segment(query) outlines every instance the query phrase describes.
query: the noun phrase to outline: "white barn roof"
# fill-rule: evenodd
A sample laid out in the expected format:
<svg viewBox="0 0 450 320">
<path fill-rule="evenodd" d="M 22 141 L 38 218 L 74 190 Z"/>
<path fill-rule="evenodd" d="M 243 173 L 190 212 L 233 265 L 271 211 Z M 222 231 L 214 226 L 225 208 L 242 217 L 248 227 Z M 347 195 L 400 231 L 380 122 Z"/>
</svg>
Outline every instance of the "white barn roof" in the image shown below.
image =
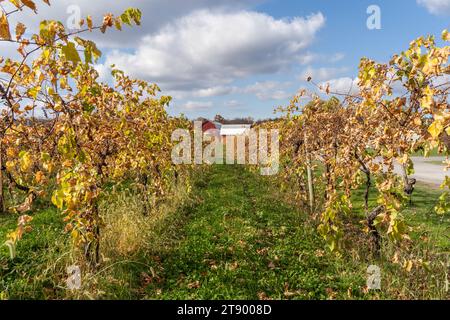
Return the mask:
<svg viewBox="0 0 450 320">
<path fill-rule="evenodd" d="M 214 121 L 213 120 L 213 124 L 217 127 L 215 128 L 220 129 L 222 126 L 222 124 L 218 122 Z"/>
<path fill-rule="evenodd" d="M 243 135 L 247 133 L 251 128 L 251 125 L 243 124 L 242 125 L 238 124 L 237 125 L 233 124 L 234 125 L 222 125 L 220 129 L 220 135 L 223 136 L 234 136 Z"/>
</svg>

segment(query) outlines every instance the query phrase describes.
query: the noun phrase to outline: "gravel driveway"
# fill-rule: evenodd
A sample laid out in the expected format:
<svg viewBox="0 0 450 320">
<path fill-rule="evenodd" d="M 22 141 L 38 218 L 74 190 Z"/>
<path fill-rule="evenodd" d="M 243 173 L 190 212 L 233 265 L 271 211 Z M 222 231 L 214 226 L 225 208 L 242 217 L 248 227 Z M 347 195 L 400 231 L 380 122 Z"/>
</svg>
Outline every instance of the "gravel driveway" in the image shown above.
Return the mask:
<svg viewBox="0 0 450 320">
<path fill-rule="evenodd" d="M 446 175 L 450 176 L 450 172 L 444 171 L 444 166 L 437 163 L 446 159 L 443 157 L 432 157 L 428 158 L 420 157 L 411 157 L 414 164 L 414 168 L 415 172 L 412 176 L 419 181 L 436 186 L 440 186 L 444 180 Z M 401 174 L 401 167 L 398 165 L 396 165 L 395 170 L 396 173 Z"/>
</svg>

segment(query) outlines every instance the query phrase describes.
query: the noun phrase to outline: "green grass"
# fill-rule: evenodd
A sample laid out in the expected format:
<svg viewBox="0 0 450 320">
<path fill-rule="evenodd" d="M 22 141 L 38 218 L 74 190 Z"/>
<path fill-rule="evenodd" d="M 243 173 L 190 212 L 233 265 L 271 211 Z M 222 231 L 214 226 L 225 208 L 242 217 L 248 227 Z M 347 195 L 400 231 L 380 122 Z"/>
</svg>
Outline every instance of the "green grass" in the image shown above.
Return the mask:
<svg viewBox="0 0 450 320">
<path fill-rule="evenodd" d="M 438 148 L 431 149 L 428 156 L 431 157 L 442 156 L 444 155 L 440 154 L 439 155 Z M 424 152 L 423 150 L 419 150 L 412 154 L 412 156 L 420 157 L 422 157 L 424 156 Z"/>
<path fill-rule="evenodd" d="M 445 280 L 449 273 L 450 241 L 450 216 L 438 216 L 434 210 L 442 190 L 419 182 L 416 187 L 412 197 L 412 204 L 405 206 L 401 213 L 409 228 L 409 235 L 412 240 L 402 244 L 395 244 L 383 237 L 382 257 L 381 261 L 374 263 L 383 267 L 385 281 L 389 283 L 388 292 L 383 292 L 382 298 L 419 299 L 450 299 L 450 294 L 445 288 Z M 364 217 L 362 208 L 363 204 L 362 199 L 363 190 L 358 190 L 352 195 L 358 217 Z M 372 209 L 376 206 L 376 192 L 373 188 L 370 193 L 370 199 L 369 204 Z M 413 262 L 414 267 L 410 272 L 405 271 L 405 264 L 408 260 Z M 422 261 L 426 262 L 427 268 L 423 266 Z M 397 257 L 398 263 L 392 262 Z"/>
<path fill-rule="evenodd" d="M 201 192 L 202 202 L 196 209 L 191 221 L 183 228 L 184 239 L 174 248 L 160 256 L 158 281 L 148 283 L 146 298 L 171 299 L 256 299 L 266 297 L 277 299 L 295 298 L 302 299 L 323 299 L 328 297 L 329 293 L 334 291 L 347 293 L 348 288 L 357 292 L 364 282 L 363 277 L 340 274 L 333 263 L 334 257 L 328 256 L 323 250 L 323 244 L 314 231 L 305 221 L 305 215 L 279 201 L 276 190 L 262 178 L 236 166 L 216 166 L 208 177 L 208 184 Z"/>
<path fill-rule="evenodd" d="M 426 235 L 429 241 L 443 252 L 450 251 L 450 218 L 447 216 L 440 216 L 435 213 L 434 209 L 441 193 L 440 189 L 418 182 L 412 197 L 412 205 L 407 204 L 401 213 L 409 225 L 414 228 L 411 234 L 415 240 L 419 240 L 420 236 Z M 352 201 L 355 206 L 355 212 L 359 213 L 359 217 L 363 218 L 363 189 L 354 191 Z M 375 188 L 371 188 L 369 200 L 369 207 L 373 208 L 377 206 L 377 194 Z"/>
<path fill-rule="evenodd" d="M 214 166 L 198 175 L 193 185 L 192 200 L 153 224 L 150 229 L 142 227 L 142 231 L 152 233 L 149 237 L 141 237 L 146 244 L 131 256 L 110 257 L 96 273 L 84 275 L 86 285 L 80 293 L 68 292 L 65 288 L 65 267 L 72 263 L 68 236 L 64 234 L 60 215 L 51 209 L 34 212 L 34 232 L 25 235 L 18 247 L 18 257 L 12 262 L 5 247 L 0 250 L 0 295 L 7 298 L 20 299 L 89 298 L 124 299 L 370 299 L 443 298 L 447 294 L 442 291 L 443 272 L 439 265 L 444 257 L 439 255 L 449 250 L 449 219 L 436 216 L 433 211 L 439 192 L 419 185 L 413 197 L 414 204 L 402 213 L 414 229 L 411 236 L 418 243 L 400 257 L 413 258 L 412 254 L 431 261 L 432 273 L 418 269 L 406 273 L 399 264 L 391 263 L 389 254 L 399 248 L 386 242 L 383 251 L 387 255 L 380 260 L 374 260 L 367 253 L 365 235 L 358 231 L 348 236 L 353 248 L 339 257 L 326 251 L 325 245 L 316 232 L 316 223 L 304 211 L 283 202 L 281 192 L 272 180 L 251 172 L 241 166 L 223 166 Z M 366 291 L 366 269 L 371 263 L 382 266 L 382 291 Z M 0 239 L 4 239 L 7 232 L 15 227 L 16 217 L 0 217 Z M 356 220 L 363 215 L 356 200 Z M 375 205 L 375 193 L 371 193 L 371 206 Z M 363 191 L 357 191 L 353 197 L 360 199 Z"/>
<path fill-rule="evenodd" d="M 45 209 L 37 212 L 33 215 L 34 219 L 32 223 L 33 229 L 31 233 L 25 235 L 21 241 L 17 244 L 17 257 L 13 260 L 9 260 L 9 252 L 6 246 L 0 247 L 0 294 L 7 293 L 7 297 L 11 299 L 32 299 L 63 298 L 65 294 L 64 290 L 58 288 L 62 281 L 61 277 L 64 268 L 59 262 L 68 257 L 70 253 L 68 236 L 63 233 L 64 226 L 62 222 L 62 216 L 57 213 L 55 209 Z M 17 225 L 17 216 L 0 216 L 0 240 L 2 244 L 6 238 L 7 233 L 16 229 Z"/>
</svg>

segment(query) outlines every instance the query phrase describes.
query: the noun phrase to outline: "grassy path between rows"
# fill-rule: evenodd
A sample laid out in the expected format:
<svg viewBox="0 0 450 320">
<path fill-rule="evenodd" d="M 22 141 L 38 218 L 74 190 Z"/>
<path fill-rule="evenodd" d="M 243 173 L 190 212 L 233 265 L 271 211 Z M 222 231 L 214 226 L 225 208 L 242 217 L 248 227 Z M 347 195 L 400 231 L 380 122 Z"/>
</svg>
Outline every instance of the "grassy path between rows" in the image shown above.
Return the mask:
<svg viewBox="0 0 450 320">
<path fill-rule="evenodd" d="M 422 268 L 414 268 L 409 272 L 404 271 L 403 259 L 394 265 L 390 260 L 397 248 L 386 241 L 386 254 L 381 261 L 373 261 L 365 249 L 367 245 L 364 235 L 359 231 L 348 238 L 351 245 L 341 258 L 327 251 L 308 214 L 283 202 L 283 195 L 269 179 L 240 166 L 222 166 L 210 167 L 196 173 L 191 195 L 180 203 L 174 202 L 175 208 L 164 213 L 154 222 L 153 216 L 144 218 L 140 212 L 128 202 L 140 194 L 132 194 L 122 202 L 118 215 L 111 217 L 127 217 L 134 227 L 130 229 L 127 223 L 116 226 L 112 238 L 105 237 L 103 249 L 104 259 L 102 266 L 93 274 L 82 272 L 83 290 L 66 290 L 67 266 L 78 263 L 70 245 L 70 235 L 65 233 L 61 215 L 54 208 L 44 207 L 33 212 L 33 232 L 25 235 L 18 245 L 16 258 L 11 260 L 6 246 L 0 246 L 0 299 L 243 299 L 364 299 L 447 298 L 449 293 L 442 291 L 445 275 L 445 253 L 450 249 L 447 231 L 450 227 L 449 217 L 438 217 L 432 212 L 439 192 L 419 186 L 414 197 L 414 205 L 405 209 L 403 213 L 415 230 L 411 235 L 416 244 L 411 250 L 433 266 L 431 273 Z M 381 291 L 365 291 L 367 266 L 375 263 L 383 269 Z M 17 215 L 0 216 L 0 242 L 16 225 Z M 125 254 L 116 249 L 114 240 L 128 234 L 134 235 L 130 244 L 127 239 L 123 244 L 138 248 Z M 371 205 L 376 206 L 376 194 L 371 195 Z M 108 206 L 118 205 L 113 200 Z M 356 191 L 355 198 L 362 198 Z M 359 215 L 353 219 L 358 223 Z"/>
<path fill-rule="evenodd" d="M 199 190 L 200 202 L 189 215 L 189 221 L 181 228 L 181 240 L 170 250 L 166 250 L 160 257 L 156 271 L 158 281 L 151 281 L 146 288 L 146 298 L 167 299 L 284 299 L 288 298 L 309 299 L 320 299 L 329 298 L 335 292 L 347 294 L 358 292 L 365 283 L 363 271 L 360 276 L 339 271 L 334 263 L 334 257 L 327 257 L 323 249 L 323 244 L 311 226 L 305 224 L 305 215 L 281 202 L 278 192 L 265 179 L 238 166 L 215 166 L 207 174 L 204 185 Z"/>
</svg>

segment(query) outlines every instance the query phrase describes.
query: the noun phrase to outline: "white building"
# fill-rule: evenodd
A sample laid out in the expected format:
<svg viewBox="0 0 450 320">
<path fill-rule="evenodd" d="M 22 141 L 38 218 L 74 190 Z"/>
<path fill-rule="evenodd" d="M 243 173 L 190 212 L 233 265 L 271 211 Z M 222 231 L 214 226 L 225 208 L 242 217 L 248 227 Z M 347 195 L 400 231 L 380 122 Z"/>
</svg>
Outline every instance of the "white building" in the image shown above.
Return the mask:
<svg viewBox="0 0 450 320">
<path fill-rule="evenodd" d="M 224 141 L 228 135 L 229 136 L 238 136 L 247 135 L 251 128 L 251 124 L 231 124 L 229 125 L 222 125 L 220 129 L 220 135 Z"/>
</svg>

